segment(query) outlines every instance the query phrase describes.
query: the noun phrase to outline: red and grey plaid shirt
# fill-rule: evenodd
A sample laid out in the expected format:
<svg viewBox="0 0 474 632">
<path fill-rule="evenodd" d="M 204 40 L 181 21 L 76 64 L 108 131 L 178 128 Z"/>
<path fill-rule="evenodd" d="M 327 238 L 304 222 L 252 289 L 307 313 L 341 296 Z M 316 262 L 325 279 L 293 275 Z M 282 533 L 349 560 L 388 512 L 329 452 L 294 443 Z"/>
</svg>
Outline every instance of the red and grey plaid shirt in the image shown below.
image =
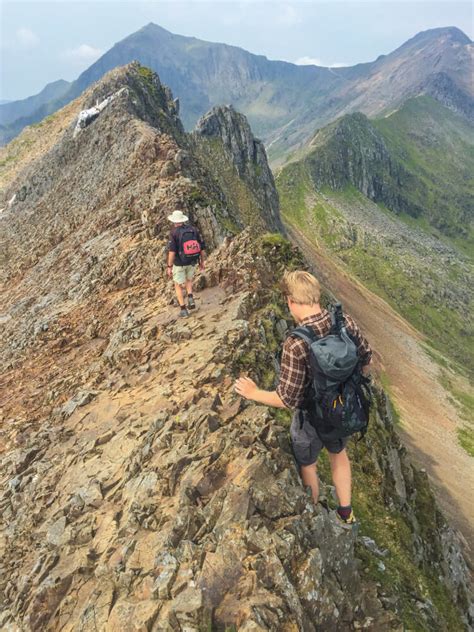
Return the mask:
<svg viewBox="0 0 474 632">
<path fill-rule="evenodd" d="M 276 391 L 285 406 L 290 409 L 298 408 L 303 402 L 306 389 L 310 382 L 311 378 L 309 352 L 309 346 L 300 338 L 290 335 L 284 342 L 281 360 L 281 365 L 279 381 Z M 369 363 L 372 356 L 372 351 L 367 341 L 361 333 L 357 325 L 351 317 L 345 314 L 344 317 L 347 330 L 357 346 L 358 354 L 361 359 L 363 367 Z M 328 311 L 323 309 L 320 314 L 309 316 L 301 321 L 300 326 L 310 326 L 320 338 L 326 336 L 331 328 L 331 317 Z"/>
</svg>

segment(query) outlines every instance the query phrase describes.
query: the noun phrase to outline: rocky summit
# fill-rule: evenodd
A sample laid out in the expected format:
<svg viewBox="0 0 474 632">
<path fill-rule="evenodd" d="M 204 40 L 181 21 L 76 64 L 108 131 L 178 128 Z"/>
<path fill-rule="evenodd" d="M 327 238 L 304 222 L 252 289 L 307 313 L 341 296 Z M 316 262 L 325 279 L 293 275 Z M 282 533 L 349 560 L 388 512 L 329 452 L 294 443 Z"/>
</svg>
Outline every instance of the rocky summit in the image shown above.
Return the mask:
<svg viewBox="0 0 474 632">
<path fill-rule="evenodd" d="M 301 254 L 276 232 L 281 227 L 277 196 L 262 145 L 254 138 L 243 116 L 223 107 L 206 115 L 193 134 L 185 134 L 179 119 L 179 104 L 154 73 L 134 62 L 110 73 L 47 123 L 17 140 L 1 191 L 2 277 L 2 419 L 0 440 L 1 496 L 0 629 L 12 632 L 58 630 L 68 631 L 333 630 L 463 630 L 472 623 L 468 568 L 458 538 L 437 507 L 425 474 L 413 467 L 396 434 L 390 401 L 378 386 L 368 439 L 352 446 L 356 510 L 360 518 L 360 532 L 345 529 L 336 522 L 331 487 L 324 483 L 321 502 L 316 508 L 302 486 L 290 451 L 287 414 L 244 402 L 233 393 L 234 378 L 245 371 L 270 388 L 278 370 L 277 351 L 291 322 L 277 290 L 282 271 L 306 266 Z M 197 311 L 189 319 L 179 322 L 171 285 L 164 273 L 169 213 L 177 208 L 187 213 L 205 235 L 210 257 L 196 281 Z M 327 484 L 327 462 L 320 469 Z"/>
</svg>

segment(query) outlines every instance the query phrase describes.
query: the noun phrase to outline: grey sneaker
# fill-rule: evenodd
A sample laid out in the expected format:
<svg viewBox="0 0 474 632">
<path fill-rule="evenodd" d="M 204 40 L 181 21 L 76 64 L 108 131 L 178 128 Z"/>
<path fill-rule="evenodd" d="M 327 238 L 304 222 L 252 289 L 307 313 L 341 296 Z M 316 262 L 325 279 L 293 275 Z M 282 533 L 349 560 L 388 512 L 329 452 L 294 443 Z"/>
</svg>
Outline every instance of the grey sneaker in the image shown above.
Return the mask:
<svg viewBox="0 0 474 632">
<path fill-rule="evenodd" d="M 179 316 L 181 318 L 185 318 L 189 316 L 188 310 L 185 307 L 180 309 Z"/>
<path fill-rule="evenodd" d="M 195 309 L 196 305 L 193 297 L 188 297 L 188 309 Z"/>
</svg>

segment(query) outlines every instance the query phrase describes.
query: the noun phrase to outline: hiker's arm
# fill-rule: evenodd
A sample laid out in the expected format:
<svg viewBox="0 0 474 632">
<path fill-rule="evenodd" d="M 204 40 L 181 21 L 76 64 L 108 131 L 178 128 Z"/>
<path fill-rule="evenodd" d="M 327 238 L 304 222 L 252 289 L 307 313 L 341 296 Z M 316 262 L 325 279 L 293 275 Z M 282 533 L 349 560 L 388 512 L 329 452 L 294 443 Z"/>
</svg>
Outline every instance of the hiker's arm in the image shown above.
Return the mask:
<svg viewBox="0 0 474 632">
<path fill-rule="evenodd" d="M 204 240 L 199 230 L 198 232 L 198 240 L 201 248 L 199 264 L 201 269 L 204 269 L 205 265 L 206 255 L 206 245 Z"/>
<path fill-rule="evenodd" d="M 279 396 L 276 391 L 267 391 L 259 389 L 253 380 L 247 377 L 241 377 L 236 381 L 235 388 L 237 393 L 246 399 L 269 406 L 280 408 L 287 408 Z"/>
<path fill-rule="evenodd" d="M 168 267 L 172 267 L 174 263 L 176 254 L 174 251 L 169 251 L 168 254 L 168 258 L 167 263 Z"/>
</svg>

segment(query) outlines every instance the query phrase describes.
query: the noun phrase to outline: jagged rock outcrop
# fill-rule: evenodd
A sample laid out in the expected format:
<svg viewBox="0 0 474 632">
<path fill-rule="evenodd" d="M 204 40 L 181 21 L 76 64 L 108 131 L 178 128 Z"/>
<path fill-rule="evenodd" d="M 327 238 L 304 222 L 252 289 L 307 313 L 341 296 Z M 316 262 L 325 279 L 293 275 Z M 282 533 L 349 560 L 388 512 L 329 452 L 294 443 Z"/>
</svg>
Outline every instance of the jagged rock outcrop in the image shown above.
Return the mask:
<svg viewBox="0 0 474 632">
<path fill-rule="evenodd" d="M 289 322 L 276 286 L 285 268 L 305 265 L 299 254 L 278 235 L 260 237 L 266 224 L 244 179 L 228 174 L 221 180 L 207 168 L 213 151 L 226 151 L 216 138 L 206 153 L 183 133 L 172 96 L 148 70 L 134 64 L 111 73 L 77 104 L 77 114 L 125 88 L 73 139 L 76 120 L 72 120 L 58 143 L 17 175 L 4 192 L 7 200 L 24 186 L 26 192 L 0 216 L 4 248 L 2 361 L 4 365 L 1 426 L 0 627 L 10 631 L 185 630 L 217 629 L 270 630 L 403 629 L 403 624 L 428 630 L 455 629 L 467 623 L 468 574 L 456 537 L 439 512 L 423 476 L 413 469 L 393 430 L 389 405 L 380 393 L 367 444 L 354 446 L 355 480 L 364 539 L 334 522 L 330 487 L 325 489 L 324 504 L 315 508 L 299 482 L 288 443 L 287 416 L 242 402 L 233 391 L 234 378 L 244 370 L 269 387 L 275 379 L 278 348 Z M 206 234 L 211 252 L 206 269 L 196 280 L 198 311 L 186 322 L 178 320 L 162 261 L 168 227 L 166 216 L 175 206 L 187 211 Z M 233 238 L 225 220 L 244 225 L 239 202 L 244 192 L 251 226 Z"/>
<path fill-rule="evenodd" d="M 246 118 L 231 106 L 217 106 L 199 120 L 196 126 L 195 135 L 210 139 L 220 139 L 228 153 L 233 164 L 240 178 L 247 183 L 258 201 L 259 207 L 259 213 L 270 230 L 282 231 L 283 227 L 280 219 L 278 195 L 276 191 L 273 175 L 269 167 L 265 150 L 263 143 L 254 137 Z"/>
<path fill-rule="evenodd" d="M 371 200 L 383 204 L 393 212 L 422 218 L 450 237 L 469 239 L 473 218 L 471 199 L 472 191 L 469 174 L 473 167 L 472 150 L 474 143 L 474 127 L 447 109 L 448 99 L 452 100 L 451 109 L 468 107 L 468 101 L 464 102 L 442 74 L 429 86 L 445 94 L 444 106 L 430 97 L 425 95 L 409 100 L 398 110 L 383 118 L 370 120 L 362 113 L 347 115 L 326 128 L 317 131 L 308 148 L 310 153 L 302 160 L 315 185 L 319 188 L 327 187 L 339 191 L 352 185 Z"/>
<path fill-rule="evenodd" d="M 413 188 L 413 176 L 390 153 L 383 137 L 363 113 L 355 113 L 344 117 L 328 128 L 318 131 L 310 145 L 315 148 L 306 160 L 313 180 L 319 187 L 328 186 L 333 189 L 340 190 L 350 185 L 355 187 L 371 200 L 384 203 L 392 210 L 399 213 L 406 213 L 416 217 L 424 211 L 404 197 L 403 190 Z"/>
</svg>

